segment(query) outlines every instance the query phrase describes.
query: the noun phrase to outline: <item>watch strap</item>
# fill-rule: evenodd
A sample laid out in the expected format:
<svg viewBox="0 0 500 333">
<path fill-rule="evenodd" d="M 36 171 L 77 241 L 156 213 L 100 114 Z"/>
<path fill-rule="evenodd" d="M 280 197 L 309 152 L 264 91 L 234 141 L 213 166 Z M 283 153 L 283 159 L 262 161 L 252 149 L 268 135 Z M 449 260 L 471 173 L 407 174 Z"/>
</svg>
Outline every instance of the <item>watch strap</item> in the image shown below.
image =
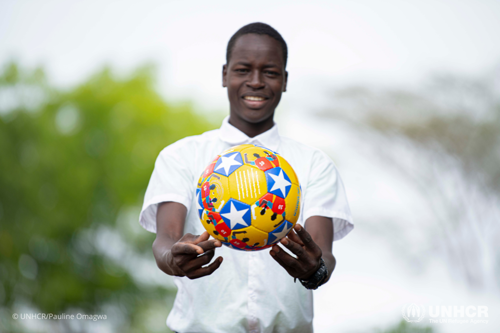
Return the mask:
<svg viewBox="0 0 500 333">
<path fill-rule="evenodd" d="M 318 269 L 309 279 L 305 280 L 299 279 L 299 280 L 304 287 L 308 289 L 315 290 L 320 286 L 325 283 L 328 277 L 328 270 L 324 261 L 321 257 L 320 259 L 320 265 Z"/>
</svg>

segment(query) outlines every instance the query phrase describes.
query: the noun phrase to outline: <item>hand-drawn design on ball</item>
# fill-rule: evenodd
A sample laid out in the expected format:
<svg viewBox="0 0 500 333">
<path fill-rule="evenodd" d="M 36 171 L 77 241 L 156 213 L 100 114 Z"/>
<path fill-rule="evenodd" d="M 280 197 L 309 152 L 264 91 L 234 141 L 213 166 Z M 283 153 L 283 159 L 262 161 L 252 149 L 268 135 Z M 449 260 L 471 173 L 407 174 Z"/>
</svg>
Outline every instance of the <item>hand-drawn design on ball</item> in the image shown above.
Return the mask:
<svg viewBox="0 0 500 333">
<path fill-rule="evenodd" d="M 275 153 L 265 150 L 263 151 L 265 155 L 263 156 L 258 152 L 259 148 L 257 148 L 252 151 L 252 149 L 247 149 L 247 152 L 244 153 L 244 159 L 246 164 L 252 165 L 258 167 L 260 170 L 265 171 L 275 167 L 279 167 L 279 160 Z"/>
<path fill-rule="evenodd" d="M 229 198 L 229 194 L 227 190 L 223 189 L 228 186 L 228 181 L 226 177 L 213 173 L 207 177 L 200 187 L 201 195 L 201 201 L 204 208 L 205 209 L 210 211 L 219 212 Z"/>
</svg>

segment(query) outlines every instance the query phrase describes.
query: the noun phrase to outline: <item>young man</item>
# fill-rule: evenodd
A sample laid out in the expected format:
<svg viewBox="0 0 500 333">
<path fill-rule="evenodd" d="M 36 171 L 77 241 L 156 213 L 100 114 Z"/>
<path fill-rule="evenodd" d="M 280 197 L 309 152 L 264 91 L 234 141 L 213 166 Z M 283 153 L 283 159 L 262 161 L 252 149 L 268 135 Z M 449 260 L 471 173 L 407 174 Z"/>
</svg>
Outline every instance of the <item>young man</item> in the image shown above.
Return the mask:
<svg viewBox="0 0 500 333">
<path fill-rule="evenodd" d="M 279 135 L 277 126 L 273 120 L 275 110 L 286 87 L 288 74 L 286 70 L 287 54 L 286 43 L 278 32 L 266 24 L 254 23 L 241 28 L 229 41 L 222 75 L 223 86 L 227 88 L 230 110 L 220 129 L 185 138 L 165 148 L 158 157 L 146 194 L 139 222 L 148 230 L 157 233 L 153 251 L 158 267 L 167 274 L 174 276 L 178 291 L 173 308 L 167 320 L 167 326 L 177 332 L 312 332 L 313 311 L 311 291 L 327 281 L 334 269 L 336 261 L 332 253 L 332 242 L 343 237 L 353 229 L 352 220 L 341 179 L 332 161 L 320 151 Z M 301 215 L 297 224 L 281 242 L 280 246 L 274 245 L 270 251 L 242 252 L 222 246 L 221 241 L 210 239 L 198 218 L 195 191 L 199 176 L 215 156 L 231 146 L 245 143 L 258 144 L 280 153 L 291 165 L 297 173 L 303 192 Z M 212 262 L 215 252 L 220 255 Z"/>
</svg>

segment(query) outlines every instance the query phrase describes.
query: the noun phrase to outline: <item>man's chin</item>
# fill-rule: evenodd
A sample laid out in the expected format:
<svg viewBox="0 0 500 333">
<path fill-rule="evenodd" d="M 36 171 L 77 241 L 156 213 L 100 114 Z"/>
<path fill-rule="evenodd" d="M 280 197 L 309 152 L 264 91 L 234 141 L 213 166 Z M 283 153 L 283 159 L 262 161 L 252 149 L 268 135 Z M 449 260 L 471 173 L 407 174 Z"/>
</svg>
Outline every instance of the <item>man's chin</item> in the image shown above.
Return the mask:
<svg viewBox="0 0 500 333">
<path fill-rule="evenodd" d="M 266 110 L 258 109 L 259 110 L 252 109 L 248 109 L 241 113 L 236 114 L 232 115 L 238 118 L 239 118 L 245 122 L 253 124 L 258 124 L 267 121 L 271 118 L 272 120 L 274 112 L 274 111 L 271 112 Z"/>
<path fill-rule="evenodd" d="M 244 118 L 243 119 L 251 123 L 257 124 L 263 122 L 264 122 L 270 118 L 272 118 L 274 113 L 267 110 L 258 109 L 258 110 L 253 109 L 249 109 L 243 114 Z"/>
</svg>

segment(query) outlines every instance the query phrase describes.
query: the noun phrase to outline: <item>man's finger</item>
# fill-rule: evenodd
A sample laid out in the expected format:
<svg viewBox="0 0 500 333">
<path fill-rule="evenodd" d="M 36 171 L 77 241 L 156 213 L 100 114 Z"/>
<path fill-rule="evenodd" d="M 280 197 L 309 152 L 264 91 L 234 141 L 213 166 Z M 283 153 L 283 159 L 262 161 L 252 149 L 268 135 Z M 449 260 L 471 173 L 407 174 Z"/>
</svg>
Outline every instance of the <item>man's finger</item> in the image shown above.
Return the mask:
<svg viewBox="0 0 500 333">
<path fill-rule="evenodd" d="M 299 258 L 303 258 L 306 254 L 303 247 L 297 243 L 292 240 L 288 238 L 283 238 L 281 241 L 282 244 Z"/>
<path fill-rule="evenodd" d="M 300 238 L 305 246 L 310 249 L 316 251 L 319 249 L 318 245 L 314 242 L 311 236 L 301 225 L 297 223 L 294 228 Z"/>
<path fill-rule="evenodd" d="M 287 253 L 280 249 L 278 249 L 274 250 L 274 246 L 273 248 L 270 252 L 271 255 L 276 262 L 280 265 L 291 275 L 292 275 L 291 270 L 292 268 L 286 263 L 285 262 L 280 254 L 282 252 L 284 253 L 291 258 Z M 292 258 L 292 259 L 296 260 L 293 258 Z"/>
<path fill-rule="evenodd" d="M 285 251 L 282 248 L 281 250 L 277 244 L 271 251 L 275 254 L 273 256 L 284 268 L 288 269 L 292 269 L 297 268 L 298 264 L 298 260 L 294 258 Z"/>
<path fill-rule="evenodd" d="M 205 267 L 202 267 L 188 274 L 187 277 L 191 279 L 195 279 L 198 278 L 212 274 L 215 270 L 219 268 L 223 260 L 223 258 L 222 257 L 218 257 L 213 263 Z"/>
<path fill-rule="evenodd" d="M 184 272 L 188 273 L 202 267 L 203 266 L 207 264 L 211 261 L 215 254 L 215 250 L 209 250 L 200 256 L 188 262 L 182 267 Z"/>
<path fill-rule="evenodd" d="M 209 239 L 209 235 L 207 231 L 205 231 L 194 240 L 194 244 L 197 244 L 201 242 L 205 241 Z"/>
<path fill-rule="evenodd" d="M 177 243 L 172 247 L 171 252 L 173 255 L 190 255 L 188 254 L 195 255 L 201 254 L 205 251 L 200 246 L 188 243 Z"/>
<path fill-rule="evenodd" d="M 287 236 L 289 238 L 293 241 L 297 243 L 302 246 L 304 246 L 304 244 L 300 238 L 296 233 L 295 230 L 293 230 L 289 232 Z"/>
<path fill-rule="evenodd" d="M 211 239 L 212 240 L 208 240 L 198 243 L 197 246 L 201 247 L 205 252 L 209 250 L 212 250 L 218 247 L 221 247 L 222 245 L 222 244 L 219 240 Z"/>
</svg>

